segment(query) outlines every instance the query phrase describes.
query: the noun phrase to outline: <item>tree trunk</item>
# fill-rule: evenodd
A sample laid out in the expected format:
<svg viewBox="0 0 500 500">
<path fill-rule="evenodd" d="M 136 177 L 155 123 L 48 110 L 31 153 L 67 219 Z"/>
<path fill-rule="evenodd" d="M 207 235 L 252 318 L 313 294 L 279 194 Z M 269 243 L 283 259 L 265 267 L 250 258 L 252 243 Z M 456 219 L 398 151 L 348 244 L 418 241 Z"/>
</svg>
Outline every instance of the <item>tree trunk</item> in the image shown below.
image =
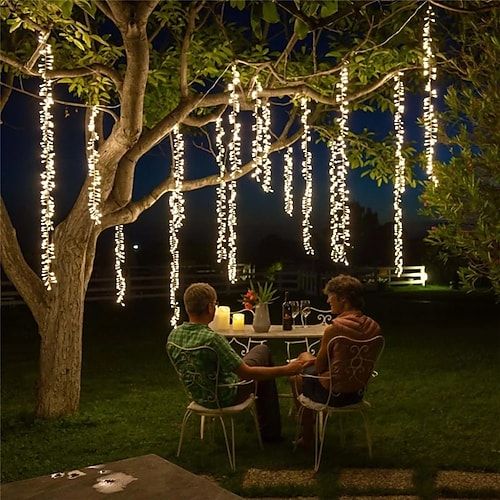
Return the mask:
<svg viewBox="0 0 500 500">
<path fill-rule="evenodd" d="M 58 281 L 52 292 L 51 301 L 44 319 L 39 325 L 39 331 L 41 336 L 40 359 L 36 415 L 42 418 L 51 418 L 70 415 L 78 411 L 79 406 L 82 356 L 82 342 L 84 301 L 87 284 L 85 278 L 85 243 L 80 240 L 78 244 L 59 246 L 63 250 L 56 260 L 56 274 Z"/>
</svg>

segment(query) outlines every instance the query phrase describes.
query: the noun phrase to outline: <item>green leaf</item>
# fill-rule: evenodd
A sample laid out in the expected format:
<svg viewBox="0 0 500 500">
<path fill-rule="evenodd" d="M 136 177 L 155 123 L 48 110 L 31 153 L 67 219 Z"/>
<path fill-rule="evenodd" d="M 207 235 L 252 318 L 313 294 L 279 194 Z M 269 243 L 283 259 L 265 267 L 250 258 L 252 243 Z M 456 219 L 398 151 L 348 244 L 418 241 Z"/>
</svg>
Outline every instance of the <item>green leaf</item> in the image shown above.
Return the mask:
<svg viewBox="0 0 500 500">
<path fill-rule="evenodd" d="M 254 7 L 255 6 L 252 6 L 251 13 L 251 24 L 252 30 L 255 35 L 258 39 L 262 39 L 262 34 L 261 17 Z"/>
<path fill-rule="evenodd" d="M 294 31 L 297 36 L 301 41 L 303 39 L 308 35 L 309 31 L 309 27 L 304 22 L 297 18 L 295 20 L 294 27 Z"/>
<path fill-rule="evenodd" d="M 21 25 L 22 24 L 22 20 L 20 19 L 17 19 L 13 20 L 8 20 L 7 23 L 11 25 L 9 29 L 10 34 L 11 33 L 18 29 Z"/>
<path fill-rule="evenodd" d="M 320 17 L 327 17 L 337 12 L 338 10 L 338 0 L 325 0 L 322 5 L 320 13 Z"/>
<path fill-rule="evenodd" d="M 230 0 L 230 6 L 234 8 L 236 8 L 241 11 L 245 8 L 245 0 Z"/>
<path fill-rule="evenodd" d="M 64 17 L 67 18 L 71 17 L 71 15 L 73 7 L 73 0 L 65 0 L 61 5 L 61 10 L 63 14 Z"/>
<path fill-rule="evenodd" d="M 264 1 L 263 6 L 263 19 L 267 22 L 272 24 L 273 23 L 279 22 L 280 18 L 278 13 L 277 8 L 275 3 L 271 1 Z"/>
<path fill-rule="evenodd" d="M 84 46 L 80 41 L 75 38 L 74 40 L 73 38 L 73 42 L 80 50 L 85 51 L 85 47 Z"/>
</svg>

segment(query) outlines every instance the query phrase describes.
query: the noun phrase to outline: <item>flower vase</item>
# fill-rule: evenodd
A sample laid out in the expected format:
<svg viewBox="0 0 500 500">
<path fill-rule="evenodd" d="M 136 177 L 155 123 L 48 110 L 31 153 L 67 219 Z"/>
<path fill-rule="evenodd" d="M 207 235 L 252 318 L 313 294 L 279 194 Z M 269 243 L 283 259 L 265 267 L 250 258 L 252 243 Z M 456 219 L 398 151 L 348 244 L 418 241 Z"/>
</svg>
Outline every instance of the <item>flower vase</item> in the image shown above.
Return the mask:
<svg viewBox="0 0 500 500">
<path fill-rule="evenodd" d="M 271 324 L 268 306 L 267 302 L 262 304 L 256 304 L 253 321 L 253 328 L 256 333 L 266 333 L 269 331 Z"/>
</svg>

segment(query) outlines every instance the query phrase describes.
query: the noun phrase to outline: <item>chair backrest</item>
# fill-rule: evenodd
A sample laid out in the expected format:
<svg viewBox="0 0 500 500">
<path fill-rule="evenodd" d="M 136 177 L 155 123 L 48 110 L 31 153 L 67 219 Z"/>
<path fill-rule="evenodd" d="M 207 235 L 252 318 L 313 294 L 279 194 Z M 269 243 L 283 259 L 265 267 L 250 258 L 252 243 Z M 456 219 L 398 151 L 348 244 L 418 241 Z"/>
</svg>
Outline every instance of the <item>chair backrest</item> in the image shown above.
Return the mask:
<svg viewBox="0 0 500 500">
<path fill-rule="evenodd" d="M 376 363 L 381 354 L 384 347 L 384 338 L 380 335 L 367 340 L 355 340 L 345 336 L 337 336 L 330 340 L 328 346 L 328 362 L 331 379 L 330 387 L 332 393 L 351 393 L 364 390 L 371 378 Z"/>
<path fill-rule="evenodd" d="M 219 368 L 220 366 L 218 354 L 212 347 L 206 346 L 191 347 L 191 348 L 180 346 L 172 342 L 167 342 L 167 352 L 180 380 L 191 399 L 201 404 L 209 405 L 211 407 L 221 407 L 218 396 L 219 374 Z"/>
</svg>

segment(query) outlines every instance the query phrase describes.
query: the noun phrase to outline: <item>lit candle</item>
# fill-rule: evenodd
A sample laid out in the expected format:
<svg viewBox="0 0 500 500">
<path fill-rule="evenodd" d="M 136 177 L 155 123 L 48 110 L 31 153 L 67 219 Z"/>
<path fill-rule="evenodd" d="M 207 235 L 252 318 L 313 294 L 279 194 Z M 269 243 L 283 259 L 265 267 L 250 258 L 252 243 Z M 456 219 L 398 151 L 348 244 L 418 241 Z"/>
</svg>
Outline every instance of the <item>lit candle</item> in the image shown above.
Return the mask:
<svg viewBox="0 0 500 500">
<path fill-rule="evenodd" d="M 219 331 L 228 330 L 230 326 L 230 307 L 226 306 L 218 306 L 216 309 L 214 319 L 209 326 L 215 331 Z"/>
<path fill-rule="evenodd" d="M 244 314 L 240 313 L 234 313 L 233 316 L 232 327 L 233 331 L 242 331 L 244 330 L 245 322 Z"/>
</svg>

